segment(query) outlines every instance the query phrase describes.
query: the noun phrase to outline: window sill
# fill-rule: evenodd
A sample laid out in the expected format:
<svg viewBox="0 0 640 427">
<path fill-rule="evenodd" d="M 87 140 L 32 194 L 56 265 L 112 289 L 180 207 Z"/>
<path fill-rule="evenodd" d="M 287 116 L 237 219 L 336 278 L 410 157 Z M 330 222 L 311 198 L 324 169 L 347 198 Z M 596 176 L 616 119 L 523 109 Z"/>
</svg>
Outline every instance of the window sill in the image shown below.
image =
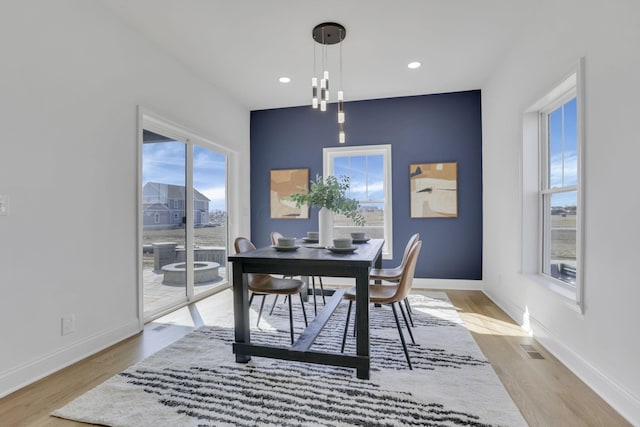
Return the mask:
<svg viewBox="0 0 640 427">
<path fill-rule="evenodd" d="M 567 288 L 557 283 L 553 280 L 547 278 L 539 274 L 523 274 L 523 277 L 531 282 L 535 283 L 552 295 L 566 306 L 577 313 L 583 314 L 583 311 L 576 297 L 576 291 L 567 289 Z"/>
</svg>

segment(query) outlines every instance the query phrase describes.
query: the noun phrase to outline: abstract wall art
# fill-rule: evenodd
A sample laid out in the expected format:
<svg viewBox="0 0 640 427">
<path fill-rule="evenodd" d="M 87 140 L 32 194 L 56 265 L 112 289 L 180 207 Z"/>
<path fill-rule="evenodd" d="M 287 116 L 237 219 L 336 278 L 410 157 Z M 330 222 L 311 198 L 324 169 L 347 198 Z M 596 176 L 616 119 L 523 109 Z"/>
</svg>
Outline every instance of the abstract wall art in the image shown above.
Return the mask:
<svg viewBox="0 0 640 427">
<path fill-rule="evenodd" d="M 296 208 L 295 203 L 285 199 L 288 195 L 302 191 L 301 187 L 308 191 L 309 181 L 309 168 L 300 168 L 298 169 L 272 169 L 270 172 L 270 215 L 271 219 L 309 219 L 309 209 L 307 205 Z"/>
<path fill-rule="evenodd" d="M 457 162 L 449 162 L 447 163 L 432 163 L 410 164 L 410 204 L 411 218 L 428 218 L 445 217 L 454 218 L 458 216 L 457 197 Z"/>
</svg>

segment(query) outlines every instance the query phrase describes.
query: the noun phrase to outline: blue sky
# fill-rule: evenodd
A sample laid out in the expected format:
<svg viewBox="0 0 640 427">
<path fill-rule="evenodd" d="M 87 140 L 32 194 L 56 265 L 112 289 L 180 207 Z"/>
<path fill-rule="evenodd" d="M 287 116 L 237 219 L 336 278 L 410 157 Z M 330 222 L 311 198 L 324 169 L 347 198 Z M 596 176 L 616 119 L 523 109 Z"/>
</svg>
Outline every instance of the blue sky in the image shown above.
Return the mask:
<svg viewBox="0 0 640 427">
<path fill-rule="evenodd" d="M 549 187 L 559 187 L 576 185 L 577 181 L 577 107 L 576 98 L 574 98 L 552 112 L 549 116 L 549 152 L 550 156 L 549 173 Z M 557 194 L 552 197 L 552 206 L 576 206 L 576 191 L 564 194 Z"/>
<path fill-rule="evenodd" d="M 334 176 L 340 176 L 345 175 L 350 176 L 350 188 L 349 197 L 355 198 L 359 200 L 384 200 L 383 177 L 383 155 L 373 155 L 371 156 L 366 156 L 336 157 L 334 163 Z"/>
<path fill-rule="evenodd" d="M 185 168 L 186 162 L 185 158 L 186 144 L 176 141 L 167 142 L 147 143 L 143 144 L 143 177 L 142 182 L 143 186 L 148 182 L 157 182 L 185 186 Z M 210 210 L 226 210 L 225 194 L 226 162 L 225 156 L 202 147 L 194 146 L 194 187 L 210 199 Z"/>
</svg>

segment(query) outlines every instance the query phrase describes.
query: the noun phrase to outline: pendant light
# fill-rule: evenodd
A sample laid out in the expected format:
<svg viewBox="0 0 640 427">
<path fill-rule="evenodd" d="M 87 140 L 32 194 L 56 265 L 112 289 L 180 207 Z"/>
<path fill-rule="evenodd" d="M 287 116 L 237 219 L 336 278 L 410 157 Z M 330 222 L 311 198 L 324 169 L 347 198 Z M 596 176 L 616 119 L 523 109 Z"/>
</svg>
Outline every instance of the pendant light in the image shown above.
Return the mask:
<svg viewBox="0 0 640 427">
<path fill-rule="evenodd" d="M 342 42 L 346 36 L 346 29 L 340 24 L 329 22 L 325 22 L 314 27 L 312 34 L 314 41 L 314 67 L 312 81 L 312 108 L 322 111 L 326 111 L 330 96 L 330 85 L 327 49 L 329 45 L 339 44 L 340 49 L 339 62 L 339 88 L 337 92 L 338 102 L 338 110 L 337 119 L 339 130 L 338 141 L 343 144 L 346 140 L 344 129 L 345 116 L 344 111 L 344 94 L 342 90 Z M 316 76 L 317 70 L 317 59 L 316 44 L 321 45 L 321 72 L 320 77 Z"/>
</svg>

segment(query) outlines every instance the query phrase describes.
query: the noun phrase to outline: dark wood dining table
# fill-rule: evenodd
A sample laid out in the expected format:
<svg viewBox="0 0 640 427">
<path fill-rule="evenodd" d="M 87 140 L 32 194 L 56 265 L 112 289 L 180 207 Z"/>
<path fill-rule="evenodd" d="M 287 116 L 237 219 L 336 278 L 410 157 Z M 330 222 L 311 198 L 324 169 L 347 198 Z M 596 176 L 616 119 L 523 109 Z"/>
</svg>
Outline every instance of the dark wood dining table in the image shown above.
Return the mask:
<svg viewBox="0 0 640 427">
<path fill-rule="evenodd" d="M 253 251 L 231 255 L 227 258 L 233 265 L 233 286 L 235 341 L 233 346 L 236 362 L 247 363 L 254 356 L 355 368 L 358 378 L 369 379 L 370 370 L 369 299 L 369 272 L 372 267 L 381 268 L 383 239 L 372 239 L 364 243 L 353 245 L 358 248 L 352 253 L 334 253 L 327 249 L 308 244 L 301 241 L 296 242 L 300 247 L 294 251 L 279 251 L 270 246 L 259 248 Z M 356 354 L 351 354 L 311 349 L 313 343 L 339 304 L 344 293 L 344 289 L 337 289 L 320 312 L 291 346 L 281 346 L 251 343 L 249 316 L 249 300 L 247 278 L 247 273 L 265 273 L 282 275 L 340 277 L 355 279 L 356 293 Z"/>
</svg>

